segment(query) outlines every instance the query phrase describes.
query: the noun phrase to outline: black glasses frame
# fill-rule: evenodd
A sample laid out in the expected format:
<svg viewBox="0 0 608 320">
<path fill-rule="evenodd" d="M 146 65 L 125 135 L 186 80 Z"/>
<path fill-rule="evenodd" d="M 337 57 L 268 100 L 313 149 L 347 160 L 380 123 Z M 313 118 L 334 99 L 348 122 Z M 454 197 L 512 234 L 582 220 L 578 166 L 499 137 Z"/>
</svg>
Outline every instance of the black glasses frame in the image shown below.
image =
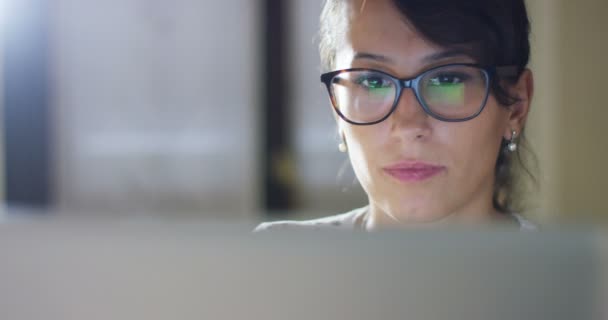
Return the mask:
<svg viewBox="0 0 608 320">
<path fill-rule="evenodd" d="M 347 122 L 354 125 L 371 125 L 379 123 L 387 119 L 396 109 L 403 90 L 409 88 L 413 90 L 417 100 L 425 112 L 425 113 L 438 120 L 446 122 L 462 122 L 470 120 L 478 116 L 484 109 L 488 99 L 490 91 L 490 85 L 493 79 L 496 75 L 503 76 L 517 76 L 518 72 L 518 66 L 482 66 L 477 64 L 461 63 L 449 64 L 434 67 L 423 71 L 414 77 L 402 79 L 396 77 L 383 71 L 369 68 L 354 68 L 337 70 L 322 74 L 320 77 L 321 81 L 325 85 L 330 97 L 333 108 L 342 119 Z M 421 97 L 419 86 L 420 79 L 429 73 L 441 68 L 449 67 L 460 66 L 473 67 L 479 69 L 485 75 L 486 83 L 485 94 L 482 104 L 477 112 L 473 115 L 465 118 L 457 119 L 449 119 L 433 113 Z M 385 116 L 378 120 L 371 122 L 358 122 L 348 119 L 339 109 L 336 105 L 334 95 L 331 89 L 332 82 L 336 76 L 346 72 L 353 72 L 356 71 L 367 71 L 380 73 L 390 78 L 396 85 L 397 90 L 395 96 L 391 109 Z"/>
</svg>

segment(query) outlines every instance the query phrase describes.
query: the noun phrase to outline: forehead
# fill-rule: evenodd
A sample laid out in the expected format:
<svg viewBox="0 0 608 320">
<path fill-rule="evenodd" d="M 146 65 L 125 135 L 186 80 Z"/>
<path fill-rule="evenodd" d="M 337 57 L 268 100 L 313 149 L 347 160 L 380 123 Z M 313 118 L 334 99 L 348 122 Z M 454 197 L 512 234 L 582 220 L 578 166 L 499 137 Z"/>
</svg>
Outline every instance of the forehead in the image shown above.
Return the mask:
<svg viewBox="0 0 608 320">
<path fill-rule="evenodd" d="M 395 65 L 405 68 L 418 69 L 424 57 L 441 51 L 442 48 L 432 43 L 426 39 L 414 28 L 394 5 L 391 0 L 352 0 L 347 2 L 344 12 L 349 16 L 344 26 L 343 40 L 337 51 L 336 63 L 338 69 L 351 67 L 355 54 L 362 52 L 382 55 L 393 61 Z M 407 72 L 412 70 L 401 70 Z"/>
</svg>

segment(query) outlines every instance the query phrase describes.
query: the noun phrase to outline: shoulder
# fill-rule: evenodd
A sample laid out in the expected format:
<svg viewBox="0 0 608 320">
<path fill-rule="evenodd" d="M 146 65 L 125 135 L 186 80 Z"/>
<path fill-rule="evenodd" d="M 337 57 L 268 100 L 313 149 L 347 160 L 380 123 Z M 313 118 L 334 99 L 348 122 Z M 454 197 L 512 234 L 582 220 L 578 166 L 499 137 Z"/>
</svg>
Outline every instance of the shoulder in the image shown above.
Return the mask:
<svg viewBox="0 0 608 320">
<path fill-rule="evenodd" d="M 278 230 L 285 229 L 289 230 L 298 229 L 302 230 L 327 229 L 338 230 L 336 229 L 347 230 L 354 230 L 358 224 L 359 219 L 364 215 L 367 210 L 367 207 L 363 207 L 345 213 L 311 220 L 296 221 L 294 220 L 287 220 L 262 223 L 255 228 L 254 232 L 259 232 L 271 230 Z"/>
</svg>

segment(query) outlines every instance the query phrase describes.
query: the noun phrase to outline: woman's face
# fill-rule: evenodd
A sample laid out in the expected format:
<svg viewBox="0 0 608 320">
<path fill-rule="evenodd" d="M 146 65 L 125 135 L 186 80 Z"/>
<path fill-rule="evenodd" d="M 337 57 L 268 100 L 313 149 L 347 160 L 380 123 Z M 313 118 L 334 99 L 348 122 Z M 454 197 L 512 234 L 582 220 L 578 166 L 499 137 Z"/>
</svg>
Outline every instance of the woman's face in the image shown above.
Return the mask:
<svg viewBox="0 0 608 320">
<path fill-rule="evenodd" d="M 374 125 L 363 126 L 351 125 L 338 118 L 338 125 L 347 145 L 350 159 L 358 179 L 368 195 L 372 209 L 383 214 L 387 218 L 403 223 L 433 222 L 457 215 L 487 214 L 493 212 L 492 201 L 495 166 L 502 138 L 510 139 L 511 130 L 520 131 L 511 117 L 512 111 L 498 105 L 494 97 L 490 96 L 484 109 L 476 118 L 463 122 L 443 122 L 426 115 L 411 89 L 405 89 L 402 94 L 395 111 L 384 121 Z M 442 55 L 446 50 L 427 41 L 405 22 L 404 18 L 389 0 L 367 1 L 362 10 L 360 1 L 353 1 L 347 6 L 350 18 L 346 25 L 345 37 L 338 48 L 336 58 L 336 69 L 359 68 L 371 68 L 384 71 L 400 78 L 410 78 L 429 68 L 451 63 L 476 63 L 466 55 Z"/>
</svg>

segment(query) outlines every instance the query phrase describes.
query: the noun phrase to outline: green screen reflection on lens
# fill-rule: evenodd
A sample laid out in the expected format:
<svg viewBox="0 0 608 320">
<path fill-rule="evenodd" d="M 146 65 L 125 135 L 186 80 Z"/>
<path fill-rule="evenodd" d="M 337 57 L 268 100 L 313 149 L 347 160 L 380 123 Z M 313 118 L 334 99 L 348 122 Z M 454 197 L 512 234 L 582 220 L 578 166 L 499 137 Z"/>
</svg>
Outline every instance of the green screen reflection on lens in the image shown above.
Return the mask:
<svg viewBox="0 0 608 320">
<path fill-rule="evenodd" d="M 462 83 L 445 83 L 437 85 L 432 84 L 427 87 L 425 91 L 425 98 L 429 104 L 441 106 L 442 105 L 459 106 L 464 104 L 465 90 L 465 85 Z"/>
<path fill-rule="evenodd" d="M 386 97 L 386 95 L 394 93 L 393 92 L 393 88 L 389 86 L 390 87 L 381 87 L 369 88 L 368 90 L 372 96 L 377 97 Z"/>
</svg>

